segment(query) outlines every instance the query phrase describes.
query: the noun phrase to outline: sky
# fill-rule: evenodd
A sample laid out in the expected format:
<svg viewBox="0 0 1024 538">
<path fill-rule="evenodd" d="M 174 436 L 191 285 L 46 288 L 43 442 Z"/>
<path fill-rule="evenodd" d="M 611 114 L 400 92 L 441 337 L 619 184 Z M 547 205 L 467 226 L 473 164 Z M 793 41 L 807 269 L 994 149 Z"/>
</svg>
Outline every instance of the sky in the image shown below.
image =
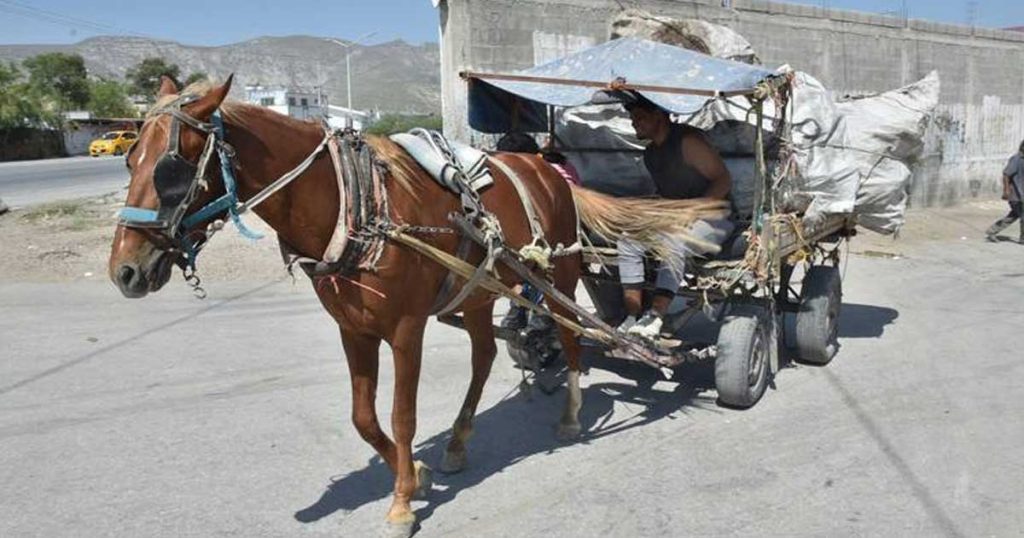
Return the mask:
<svg viewBox="0 0 1024 538">
<path fill-rule="evenodd" d="M 208 46 L 228 44 L 266 35 L 291 35 L 302 34 L 353 40 L 375 31 L 365 42 L 371 44 L 399 39 L 415 44 L 438 41 L 438 18 L 430 0 L 198 0 L 126 0 L 118 2 L 71 0 L 0 0 L 0 44 L 67 44 L 98 35 L 138 35 L 177 41 L 184 44 Z M 967 24 L 972 17 L 978 26 L 999 27 L 1024 26 L 1024 0 L 793 0 L 798 3 L 879 13 L 899 14 L 905 5 L 910 17 L 956 24 Z M 626 6 L 632 0 L 621 0 Z"/>
</svg>

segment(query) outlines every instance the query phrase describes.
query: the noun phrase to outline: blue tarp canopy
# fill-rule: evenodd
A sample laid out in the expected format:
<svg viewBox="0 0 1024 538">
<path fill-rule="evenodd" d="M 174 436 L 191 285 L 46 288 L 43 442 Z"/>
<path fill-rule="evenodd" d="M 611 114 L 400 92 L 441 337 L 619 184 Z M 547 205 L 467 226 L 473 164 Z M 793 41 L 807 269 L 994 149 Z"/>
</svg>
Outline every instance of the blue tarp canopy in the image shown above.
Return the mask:
<svg viewBox="0 0 1024 538">
<path fill-rule="evenodd" d="M 688 115 L 700 110 L 708 101 L 718 96 L 750 94 L 758 83 L 776 74 L 761 67 L 716 58 L 670 45 L 634 38 L 624 38 L 608 42 L 530 69 L 508 74 L 467 72 L 461 74 L 469 82 L 468 109 L 470 127 L 488 133 L 503 133 L 512 131 L 539 132 L 547 130 L 547 106 L 569 107 L 589 104 L 596 91 L 606 88 L 618 80 L 618 87 L 634 90 L 669 112 Z"/>
</svg>

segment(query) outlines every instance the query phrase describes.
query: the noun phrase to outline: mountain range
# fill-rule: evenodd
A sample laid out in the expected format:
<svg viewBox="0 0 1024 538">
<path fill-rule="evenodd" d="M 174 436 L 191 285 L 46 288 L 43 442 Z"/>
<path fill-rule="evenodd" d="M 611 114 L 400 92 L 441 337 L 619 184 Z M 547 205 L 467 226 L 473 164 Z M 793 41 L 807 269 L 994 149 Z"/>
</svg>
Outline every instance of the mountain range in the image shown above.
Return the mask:
<svg viewBox="0 0 1024 538">
<path fill-rule="evenodd" d="M 38 54 L 50 52 L 74 53 L 83 56 L 89 74 L 101 77 L 123 78 L 128 70 L 147 57 L 160 57 L 180 67 L 182 79 L 194 72 L 203 72 L 216 79 L 222 79 L 230 73 L 236 74 L 232 95 L 241 99 L 246 85 L 287 86 L 311 89 L 322 86 L 332 105 L 346 106 L 346 48 L 326 38 L 301 36 L 261 37 L 237 43 L 212 47 L 184 45 L 176 42 L 124 36 L 94 37 L 70 45 L 0 45 L 0 61 L 19 61 Z M 348 44 L 351 51 L 352 103 L 354 108 L 406 113 L 438 113 L 441 107 L 440 98 L 439 47 L 434 43 L 412 45 L 400 40 L 374 45 Z"/>
</svg>

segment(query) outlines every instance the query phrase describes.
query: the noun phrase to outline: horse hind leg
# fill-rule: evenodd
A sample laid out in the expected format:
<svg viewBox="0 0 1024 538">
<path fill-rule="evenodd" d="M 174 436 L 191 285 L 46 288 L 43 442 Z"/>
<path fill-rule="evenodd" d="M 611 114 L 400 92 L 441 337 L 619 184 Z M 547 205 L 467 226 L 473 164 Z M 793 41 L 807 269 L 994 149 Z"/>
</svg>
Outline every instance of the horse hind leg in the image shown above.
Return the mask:
<svg viewBox="0 0 1024 538">
<path fill-rule="evenodd" d="M 455 473 L 464 469 L 467 462 L 466 444 L 472 432 L 472 424 L 483 389 L 490 372 L 497 350 L 492 322 L 494 303 L 492 302 L 484 307 L 464 313 L 464 323 L 471 340 L 472 350 L 472 378 L 465 398 L 452 429 L 452 436 L 447 447 L 441 469 L 444 473 Z"/>
<path fill-rule="evenodd" d="M 558 438 L 566 441 L 578 438 L 582 429 L 578 418 L 582 403 L 582 392 L 580 386 L 581 363 L 580 359 L 581 349 L 575 332 L 559 324 L 558 331 L 568 369 L 567 380 L 567 395 L 566 404 L 557 431 Z M 562 259 L 555 269 L 555 289 L 575 301 L 575 288 L 579 278 L 579 260 L 575 257 Z M 569 310 L 547 297 L 545 301 L 552 312 L 576 322 L 576 316 Z"/>
</svg>

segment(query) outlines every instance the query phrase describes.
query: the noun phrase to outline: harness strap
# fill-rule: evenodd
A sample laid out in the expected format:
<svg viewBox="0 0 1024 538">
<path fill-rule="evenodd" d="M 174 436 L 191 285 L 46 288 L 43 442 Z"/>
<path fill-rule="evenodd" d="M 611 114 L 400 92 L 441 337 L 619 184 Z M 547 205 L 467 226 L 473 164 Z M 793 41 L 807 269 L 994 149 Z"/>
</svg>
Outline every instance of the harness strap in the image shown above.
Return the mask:
<svg viewBox="0 0 1024 538">
<path fill-rule="evenodd" d="M 440 317 L 455 311 L 479 286 L 486 279 L 491 276 L 498 258 L 504 250 L 504 243 L 501 239 L 499 230 L 484 228 L 484 243 L 487 249 L 485 257 L 472 275 L 455 296 L 436 315 Z M 458 216 L 452 216 L 457 220 Z"/>
<path fill-rule="evenodd" d="M 302 174 L 312 163 L 315 158 L 324 150 L 332 136 L 331 132 L 325 132 L 325 136 L 318 145 L 307 157 L 307 158 L 293 169 L 279 178 L 241 205 L 238 210 L 239 215 L 244 213 L 258 205 L 274 194 L 282 189 Z"/>
<path fill-rule="evenodd" d="M 337 138 L 332 136 L 328 142 L 328 146 L 338 186 L 340 202 L 337 222 L 331 238 L 323 255 L 323 262 L 334 263 L 340 259 L 343 253 L 348 232 L 347 213 L 348 201 L 345 182 L 340 163 L 341 158 Z"/>
<path fill-rule="evenodd" d="M 550 267 L 551 249 L 544 237 L 540 220 L 536 212 L 529 192 L 522 180 L 513 169 L 497 158 L 491 157 L 490 161 L 509 178 L 517 193 L 524 208 L 531 231 L 532 237 L 531 243 L 520 249 L 519 254 L 526 260 L 534 262 L 543 269 Z"/>
<path fill-rule="evenodd" d="M 436 314 L 449 306 L 453 303 L 453 290 L 457 276 L 455 272 L 449 269 L 430 310 L 431 314 Z M 473 242 L 463 234 L 460 238 L 456 253 L 457 258 L 464 261 L 469 255 Z"/>
<path fill-rule="evenodd" d="M 168 106 L 162 109 L 152 112 L 151 115 L 168 114 L 191 127 L 199 131 L 206 133 L 210 133 L 219 127 L 216 121 L 209 123 L 201 121 L 185 113 L 180 107 L 185 106 L 193 101 L 186 100 L 182 100 L 175 106 Z M 172 125 L 172 135 L 180 127 Z M 176 148 L 169 148 L 170 152 Z"/>
</svg>

